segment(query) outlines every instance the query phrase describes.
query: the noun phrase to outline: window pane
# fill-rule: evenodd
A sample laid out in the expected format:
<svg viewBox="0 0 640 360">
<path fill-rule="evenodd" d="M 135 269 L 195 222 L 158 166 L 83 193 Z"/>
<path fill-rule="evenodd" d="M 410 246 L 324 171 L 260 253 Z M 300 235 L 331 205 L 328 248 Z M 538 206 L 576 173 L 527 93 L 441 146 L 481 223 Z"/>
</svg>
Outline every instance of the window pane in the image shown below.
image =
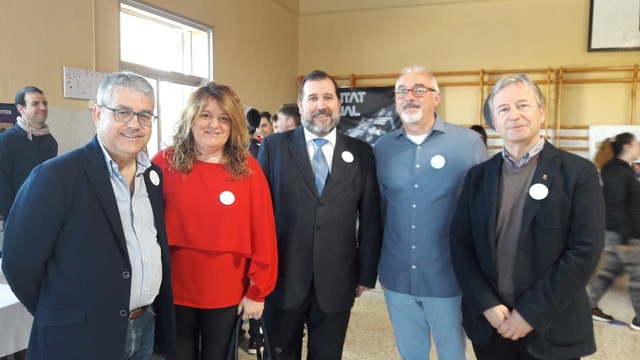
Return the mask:
<svg viewBox="0 0 640 360">
<path fill-rule="evenodd" d="M 159 81 L 159 88 L 160 120 L 157 127 L 154 130 L 154 139 L 156 143 L 153 150 L 149 145 L 149 152 L 152 156 L 160 150 L 168 146 L 172 145 L 172 136 L 184 105 L 187 101 L 189 96 L 197 87 L 172 83 L 165 81 Z M 160 139 L 160 144 L 157 139 Z"/>
<path fill-rule="evenodd" d="M 201 77 L 206 79 L 210 78 L 210 32 L 203 31 L 149 12 L 121 4 L 121 61 L 142 65 L 160 70 Z"/>
</svg>

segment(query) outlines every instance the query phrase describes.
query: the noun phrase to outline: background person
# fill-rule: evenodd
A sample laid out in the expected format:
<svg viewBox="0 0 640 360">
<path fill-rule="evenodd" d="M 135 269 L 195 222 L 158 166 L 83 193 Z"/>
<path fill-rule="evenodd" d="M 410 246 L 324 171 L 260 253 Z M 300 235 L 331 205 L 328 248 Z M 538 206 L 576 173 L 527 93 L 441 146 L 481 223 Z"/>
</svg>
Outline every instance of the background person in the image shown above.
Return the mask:
<svg viewBox="0 0 640 360">
<path fill-rule="evenodd" d="M 211 82 L 192 93 L 182 113 L 173 136 L 173 146 L 157 154 L 153 159 L 163 170 L 165 175 L 164 201 L 173 272 L 179 359 L 226 359 L 237 313 L 243 312 L 243 320 L 262 317 L 265 297 L 274 289 L 277 272 L 277 256 L 273 211 L 268 185 L 258 163 L 246 150 L 249 141 L 240 97 L 228 86 Z"/>
<path fill-rule="evenodd" d="M 300 114 L 298 107 L 293 104 L 285 104 L 278 109 L 276 114 L 277 116 L 277 120 L 275 124 L 275 132 L 283 132 L 297 128 L 301 125 Z"/>
<path fill-rule="evenodd" d="M 254 108 L 246 108 L 245 111 L 246 122 L 250 139 L 249 151 L 252 156 L 257 159 L 260 148 L 261 143 L 258 139 L 259 134 L 258 130 L 261 120 L 259 111 Z"/>
<path fill-rule="evenodd" d="M 486 148 L 487 146 L 488 137 L 486 131 L 483 126 L 479 125 L 473 125 L 469 128 L 472 130 L 480 134 L 484 144 Z"/>
<path fill-rule="evenodd" d="M 58 144 L 55 139 L 50 133 L 48 125 L 45 123 L 48 117 L 48 102 L 43 91 L 33 86 L 26 86 L 17 92 L 15 98 L 15 104 L 20 114 L 17 119 L 16 125 L 5 132 L 0 139 L 0 218 L 8 219 L 9 211 L 20 188 L 31 172 L 34 167 L 56 156 L 58 152 Z"/>
<path fill-rule="evenodd" d="M 273 124 L 272 126 L 271 119 L 271 114 L 266 111 L 262 111 L 264 112 L 260 112 L 260 117 L 261 116 L 259 125 L 257 130 L 260 136 L 258 140 L 261 141 L 265 137 L 274 133 Z"/>
<path fill-rule="evenodd" d="M 128 72 L 109 74 L 99 86 L 93 112 L 97 135 L 86 145 L 36 167 L 19 192 L 5 229 L 3 272 L 14 293 L 34 317 L 27 355 L 29 359 L 92 359 L 103 360 L 124 359 L 151 360 L 154 346 L 162 350 L 166 359 L 175 359 L 175 319 L 170 278 L 169 252 L 165 228 L 162 195 L 163 184 L 162 171 L 150 161 L 143 150 L 151 137 L 155 102 L 154 90 L 144 77 Z"/>
<path fill-rule="evenodd" d="M 623 133 L 616 136 L 614 141 L 603 142 L 603 146 L 610 146 L 610 159 L 602 168 L 600 173 L 606 209 L 606 223 L 604 263 L 591 284 L 589 298 L 592 310 L 592 316 L 594 320 L 609 322 L 614 318 L 603 312 L 598 306 L 599 301 L 616 279 L 626 272 L 629 276 L 628 284 L 629 296 L 636 316 L 631 320 L 630 327 L 635 330 L 640 330 L 640 184 L 631 166 L 632 162 L 640 159 L 640 144 L 632 133 Z"/>
</svg>

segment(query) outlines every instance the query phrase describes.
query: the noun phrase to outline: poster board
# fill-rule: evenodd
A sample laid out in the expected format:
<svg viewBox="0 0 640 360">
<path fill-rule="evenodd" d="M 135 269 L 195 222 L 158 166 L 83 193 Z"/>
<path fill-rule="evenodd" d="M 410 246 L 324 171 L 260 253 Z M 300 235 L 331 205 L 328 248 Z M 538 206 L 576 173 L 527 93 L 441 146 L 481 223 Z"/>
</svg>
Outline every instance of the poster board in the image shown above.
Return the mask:
<svg viewBox="0 0 640 360">
<path fill-rule="evenodd" d="M 640 50 L 640 1 L 636 0 L 591 0 L 590 13 L 588 51 Z"/>
<path fill-rule="evenodd" d="M 64 97 L 68 98 L 85 99 L 91 100 L 96 98 L 97 91 L 100 83 L 109 73 L 88 70 L 68 67 L 63 67 L 64 87 Z"/>
<path fill-rule="evenodd" d="M 395 101 L 393 93 L 394 86 L 388 86 L 386 87 L 355 87 L 339 88 L 338 92 L 341 102 L 341 119 L 337 129 L 347 135 L 359 139 L 373 145 L 378 138 L 386 133 L 396 129 L 402 126 L 401 121 L 398 116 L 395 109 Z"/>
<path fill-rule="evenodd" d="M 8 129 L 14 126 L 17 120 L 15 119 L 20 115 L 14 103 L 0 103 L 0 128 Z"/>
</svg>

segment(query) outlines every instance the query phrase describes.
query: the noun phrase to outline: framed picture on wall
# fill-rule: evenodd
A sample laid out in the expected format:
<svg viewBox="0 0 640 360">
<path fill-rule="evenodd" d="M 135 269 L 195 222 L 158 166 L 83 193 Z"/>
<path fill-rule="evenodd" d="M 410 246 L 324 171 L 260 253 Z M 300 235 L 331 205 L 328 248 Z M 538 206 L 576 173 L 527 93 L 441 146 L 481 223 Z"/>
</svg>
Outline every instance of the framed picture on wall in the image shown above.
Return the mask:
<svg viewBox="0 0 640 360">
<path fill-rule="evenodd" d="M 589 28 L 589 36 L 588 51 L 609 51 L 632 50 L 640 50 L 640 0 L 591 0 Z"/>
</svg>

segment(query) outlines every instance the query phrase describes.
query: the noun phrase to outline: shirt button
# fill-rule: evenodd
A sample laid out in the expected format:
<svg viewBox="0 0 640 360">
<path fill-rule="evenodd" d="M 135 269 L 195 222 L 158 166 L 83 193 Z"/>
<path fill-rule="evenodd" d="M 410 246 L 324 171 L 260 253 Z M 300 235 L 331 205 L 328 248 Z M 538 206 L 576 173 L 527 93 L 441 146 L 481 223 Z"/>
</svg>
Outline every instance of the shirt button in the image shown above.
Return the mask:
<svg viewBox="0 0 640 360">
<path fill-rule="evenodd" d="M 418 188 L 419 186 L 420 185 L 416 184 L 415 183 L 414 188 Z"/>
<path fill-rule="evenodd" d="M 411 225 L 411 228 L 414 229 L 415 229 L 415 225 Z"/>
<path fill-rule="evenodd" d="M 416 269 L 416 266 L 414 265 L 410 266 L 413 268 L 411 269 Z"/>
<path fill-rule="evenodd" d="M 411 246 L 412 250 L 413 249 L 417 248 L 415 246 Z"/>
<path fill-rule="evenodd" d="M 125 310 L 120 310 L 120 316 L 125 317 L 123 316 L 127 316 L 127 311 Z"/>
<path fill-rule="evenodd" d="M 417 146 L 417 149 L 421 149 L 421 146 Z"/>
<path fill-rule="evenodd" d="M 418 205 L 414 204 L 413 203 L 412 208 L 416 208 L 417 206 Z"/>
<path fill-rule="evenodd" d="M 420 165 L 418 164 L 417 163 L 416 168 L 420 168 Z"/>
<path fill-rule="evenodd" d="M 126 271 L 122 273 L 123 278 L 128 279 L 130 277 L 130 273 L 127 271 Z"/>
</svg>

